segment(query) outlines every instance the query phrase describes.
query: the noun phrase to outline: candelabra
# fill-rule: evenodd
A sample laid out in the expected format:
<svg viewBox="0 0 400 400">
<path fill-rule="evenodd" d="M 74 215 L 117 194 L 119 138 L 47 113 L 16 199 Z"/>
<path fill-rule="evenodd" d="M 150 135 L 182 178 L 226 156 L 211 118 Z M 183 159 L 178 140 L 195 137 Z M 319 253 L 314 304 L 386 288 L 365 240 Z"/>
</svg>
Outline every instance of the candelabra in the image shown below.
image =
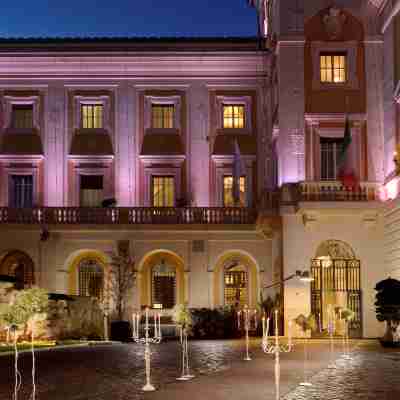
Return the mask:
<svg viewBox="0 0 400 400">
<path fill-rule="evenodd" d="M 237 312 L 237 326 L 240 331 L 242 328 L 242 325 L 245 331 L 246 353 L 244 360 L 248 361 L 252 360 L 249 354 L 249 330 L 257 330 L 257 311 L 249 309 L 246 304 L 243 309 Z"/>
<path fill-rule="evenodd" d="M 188 340 L 188 336 L 187 329 L 182 326 L 179 326 L 180 332 L 180 340 L 182 356 L 182 371 L 181 376 L 176 379 L 179 380 L 189 380 L 195 377 L 195 376 L 190 373 L 189 364 Z"/>
<path fill-rule="evenodd" d="M 149 308 L 147 307 L 145 311 L 145 318 L 144 337 L 140 337 L 140 323 L 141 313 L 135 313 L 132 315 L 133 329 L 133 338 L 136 343 L 143 344 L 145 345 L 145 351 L 144 355 L 145 361 L 146 383 L 142 388 L 142 391 L 153 391 L 157 389 L 151 384 L 151 357 L 150 344 L 159 344 L 162 339 L 160 324 L 160 314 L 154 315 L 154 336 L 150 337 L 149 333 L 150 329 L 149 324 Z"/>
<path fill-rule="evenodd" d="M 276 400 L 279 400 L 280 396 L 280 353 L 288 353 L 292 351 L 293 347 L 291 332 L 292 324 L 289 320 L 289 325 L 288 344 L 279 344 L 278 318 L 278 310 L 275 310 L 274 317 L 275 315 L 275 336 L 273 342 L 271 343 L 268 335 L 270 318 L 267 318 L 267 324 L 265 327 L 265 317 L 262 318 L 263 332 L 262 348 L 265 354 L 273 354 L 275 357 L 275 378 Z"/>
</svg>

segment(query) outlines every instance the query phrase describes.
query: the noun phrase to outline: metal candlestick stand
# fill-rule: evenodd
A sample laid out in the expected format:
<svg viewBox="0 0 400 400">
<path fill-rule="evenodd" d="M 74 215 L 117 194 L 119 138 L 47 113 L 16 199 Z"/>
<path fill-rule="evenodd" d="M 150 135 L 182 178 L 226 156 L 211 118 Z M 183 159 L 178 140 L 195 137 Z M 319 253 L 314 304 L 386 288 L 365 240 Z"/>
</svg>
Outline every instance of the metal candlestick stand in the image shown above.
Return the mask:
<svg viewBox="0 0 400 400">
<path fill-rule="evenodd" d="M 133 338 L 136 343 L 143 344 L 145 345 L 145 351 L 144 355 L 145 359 L 146 383 L 142 388 L 142 391 L 153 391 L 157 389 L 151 384 L 150 376 L 151 374 L 151 368 L 150 364 L 151 358 L 150 344 L 159 344 L 162 339 L 160 324 L 160 314 L 154 316 L 154 336 L 152 339 L 149 334 L 150 329 L 149 324 L 149 308 L 146 308 L 145 313 L 145 325 L 144 329 L 145 333 L 145 336 L 141 338 L 140 335 L 140 320 L 141 316 L 140 313 L 133 314 L 132 318 L 133 326 Z"/>
<path fill-rule="evenodd" d="M 275 382 L 276 396 L 276 400 L 279 400 L 280 396 L 280 353 L 288 353 L 292 351 L 293 347 L 292 339 L 291 334 L 291 321 L 289 321 L 289 329 L 288 344 L 279 344 L 278 319 L 278 310 L 275 310 L 275 338 L 273 343 L 269 342 L 268 332 L 269 328 L 269 317 L 267 320 L 267 326 L 265 330 L 265 318 L 262 319 L 263 323 L 263 333 L 262 348 L 265 354 L 275 354 Z"/>
<path fill-rule="evenodd" d="M 244 360 L 247 361 L 251 361 L 251 358 L 249 354 L 249 330 L 257 330 L 257 310 L 250 310 L 246 304 L 243 309 L 237 313 L 237 319 L 238 323 L 237 325 L 239 330 L 243 327 L 245 331 L 246 353 Z"/>
<path fill-rule="evenodd" d="M 189 364 L 188 340 L 188 334 L 186 329 L 181 326 L 180 327 L 180 339 L 182 354 L 182 372 L 180 377 L 179 377 L 175 379 L 184 381 L 189 380 L 195 377 L 195 376 L 190 373 Z"/>
</svg>

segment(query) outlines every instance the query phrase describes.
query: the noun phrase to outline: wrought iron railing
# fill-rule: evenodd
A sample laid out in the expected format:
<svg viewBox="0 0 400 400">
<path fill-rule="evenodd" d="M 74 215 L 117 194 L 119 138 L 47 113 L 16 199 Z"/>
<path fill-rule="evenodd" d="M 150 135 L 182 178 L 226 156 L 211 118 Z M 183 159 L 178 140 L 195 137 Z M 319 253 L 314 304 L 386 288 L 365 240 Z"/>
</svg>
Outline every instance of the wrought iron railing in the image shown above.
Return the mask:
<svg viewBox="0 0 400 400">
<path fill-rule="evenodd" d="M 236 224 L 255 224 L 257 215 L 255 209 L 232 207 L 233 208 L 211 207 L 167 208 L 137 207 L 117 208 L 104 208 L 64 207 L 42 207 L 29 209 L 13 208 L 4 207 L 0 209 L 0 223 L 25 224 L 107 224 L 111 225 L 124 224 Z"/>
</svg>

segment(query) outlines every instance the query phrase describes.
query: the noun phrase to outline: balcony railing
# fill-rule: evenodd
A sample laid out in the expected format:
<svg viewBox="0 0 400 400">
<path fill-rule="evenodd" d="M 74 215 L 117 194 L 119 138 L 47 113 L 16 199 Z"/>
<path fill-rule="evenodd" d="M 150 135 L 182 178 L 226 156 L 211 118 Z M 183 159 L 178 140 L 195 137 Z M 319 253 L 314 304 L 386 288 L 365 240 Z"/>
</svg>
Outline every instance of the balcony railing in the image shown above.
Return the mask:
<svg viewBox="0 0 400 400">
<path fill-rule="evenodd" d="M 107 224 L 111 225 L 126 224 L 234 224 L 255 224 L 257 215 L 255 209 L 245 208 L 220 208 L 214 207 L 174 208 L 157 208 L 145 207 L 123 208 L 92 208 L 70 207 L 44 207 L 28 209 L 4 207 L 0 209 L 0 223 L 25 224 L 63 224 L 67 225 L 74 224 Z"/>
<path fill-rule="evenodd" d="M 316 182 L 304 182 L 299 184 L 298 189 L 298 194 L 299 198 L 298 201 L 379 201 L 379 184 L 368 182 L 362 182 L 354 188 L 346 187 L 339 182 L 325 181 Z"/>
</svg>

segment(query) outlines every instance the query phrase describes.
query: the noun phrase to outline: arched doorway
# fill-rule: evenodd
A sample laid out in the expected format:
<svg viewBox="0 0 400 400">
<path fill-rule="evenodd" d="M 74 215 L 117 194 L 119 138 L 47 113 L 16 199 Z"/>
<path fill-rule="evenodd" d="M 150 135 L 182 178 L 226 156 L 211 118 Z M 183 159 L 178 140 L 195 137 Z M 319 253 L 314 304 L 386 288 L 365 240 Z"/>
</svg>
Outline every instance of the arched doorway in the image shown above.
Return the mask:
<svg viewBox="0 0 400 400">
<path fill-rule="evenodd" d="M 4 255 L 1 260 L 0 269 L 0 274 L 16 277 L 17 281 L 15 287 L 22 290 L 25 287 L 30 287 L 35 284 L 34 269 L 34 264 L 30 256 L 24 252 L 17 250 L 13 250 Z"/>
<path fill-rule="evenodd" d="M 258 282 L 258 270 L 254 261 L 248 256 L 240 252 L 229 252 L 220 257 L 214 270 L 214 302 L 216 306 L 229 306 L 240 307 L 247 305 L 253 307 L 257 305 Z"/>
<path fill-rule="evenodd" d="M 143 261 L 139 264 L 140 276 L 140 306 L 148 306 L 152 308 L 162 308 L 166 310 L 172 309 L 177 304 L 184 303 L 186 298 L 185 291 L 184 266 L 183 260 L 178 256 L 172 252 L 160 250 L 152 253 L 144 257 Z"/>
<path fill-rule="evenodd" d="M 94 297 L 101 299 L 103 295 L 106 269 L 108 261 L 106 257 L 100 252 L 88 250 L 79 252 L 72 260 L 68 269 L 69 271 L 69 294 L 73 295 L 77 295 L 85 297 Z"/>
<path fill-rule="evenodd" d="M 357 259 L 353 250 L 347 243 L 337 240 L 327 240 L 320 245 L 317 250 L 316 255 L 311 264 L 311 272 L 314 280 L 311 284 L 311 311 L 320 322 L 323 329 L 327 329 L 329 315 L 336 307 L 347 308 L 351 309 L 355 315 L 354 319 L 349 324 L 349 333 L 350 337 L 362 337 L 361 289 L 360 260 Z M 337 333 L 342 334 L 339 330 L 344 328 L 337 325 Z"/>
</svg>

